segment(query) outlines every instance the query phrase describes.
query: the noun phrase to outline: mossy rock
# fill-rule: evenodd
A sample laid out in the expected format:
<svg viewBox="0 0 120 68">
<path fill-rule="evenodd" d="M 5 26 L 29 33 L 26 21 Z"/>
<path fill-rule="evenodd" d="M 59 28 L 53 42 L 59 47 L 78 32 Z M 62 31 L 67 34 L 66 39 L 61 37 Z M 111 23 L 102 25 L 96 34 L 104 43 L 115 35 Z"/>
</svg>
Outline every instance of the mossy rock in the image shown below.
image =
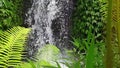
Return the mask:
<svg viewBox="0 0 120 68">
<path fill-rule="evenodd" d="M 20 64 L 21 68 L 27 68 L 25 67 L 30 68 L 34 68 L 32 67 L 39 68 L 44 68 L 44 66 L 54 67 L 55 66 L 56 68 L 56 62 L 53 61 L 57 61 L 58 58 L 59 60 L 58 56 L 59 58 L 60 51 L 56 46 L 52 45 L 45 45 L 45 46 L 39 49 L 37 54 L 36 55 L 37 59 L 35 63 L 35 61 L 23 62 L 21 66 Z"/>
<path fill-rule="evenodd" d="M 54 61 L 58 59 L 60 52 L 60 51 L 56 46 L 52 45 L 47 45 L 39 49 L 37 55 L 36 56 L 39 61 L 41 60 L 50 61 Z"/>
<path fill-rule="evenodd" d="M 61 55 L 61 52 L 60 51 L 56 46 L 52 45 L 47 45 L 39 49 L 37 55 L 36 53 L 36 58 L 39 59 L 35 61 L 23 62 L 22 65 L 19 66 L 20 67 L 21 66 L 21 68 L 58 68 L 58 67 L 57 63 L 61 65 L 62 68 L 64 68 L 64 64 L 61 63 L 63 62 L 70 63 L 76 60 L 72 60 L 75 58 L 71 55 L 73 55 L 72 52 L 73 51 L 65 50 L 66 53 L 65 54 L 66 56 Z"/>
</svg>

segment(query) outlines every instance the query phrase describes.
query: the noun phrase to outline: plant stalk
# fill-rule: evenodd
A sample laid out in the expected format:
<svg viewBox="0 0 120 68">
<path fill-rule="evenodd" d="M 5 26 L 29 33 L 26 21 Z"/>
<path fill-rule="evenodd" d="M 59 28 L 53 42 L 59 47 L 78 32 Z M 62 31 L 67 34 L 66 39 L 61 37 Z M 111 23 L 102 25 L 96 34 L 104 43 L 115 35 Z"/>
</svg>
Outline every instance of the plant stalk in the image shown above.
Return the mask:
<svg viewBox="0 0 120 68">
<path fill-rule="evenodd" d="M 106 27 L 107 27 L 106 40 L 106 50 L 107 48 L 106 55 L 106 68 L 113 68 L 113 56 L 112 45 L 111 41 L 112 35 L 111 24 L 112 26 L 112 0 L 108 0 L 108 10 L 107 19 L 107 23 Z"/>
</svg>

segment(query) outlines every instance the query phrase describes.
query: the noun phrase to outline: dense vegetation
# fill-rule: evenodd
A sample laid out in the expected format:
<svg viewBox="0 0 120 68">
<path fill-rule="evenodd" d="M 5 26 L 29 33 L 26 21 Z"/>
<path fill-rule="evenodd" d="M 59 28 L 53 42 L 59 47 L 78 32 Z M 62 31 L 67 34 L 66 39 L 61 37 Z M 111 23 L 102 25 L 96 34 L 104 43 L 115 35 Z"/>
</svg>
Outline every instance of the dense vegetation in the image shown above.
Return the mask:
<svg viewBox="0 0 120 68">
<path fill-rule="evenodd" d="M 92 28 L 92 33 L 95 34 L 95 38 L 99 41 L 101 41 L 103 32 L 103 28 L 105 25 L 104 26 L 105 22 L 105 18 L 104 14 L 105 16 L 105 11 L 104 11 L 105 9 L 103 9 L 103 5 L 104 7 L 105 8 L 105 2 L 97 0 L 90 0 L 92 1 L 88 0 L 78 0 L 76 3 L 75 11 L 73 13 L 73 18 L 72 16 L 73 21 L 73 25 L 71 29 L 72 29 L 72 36 L 76 37 L 77 38 L 84 39 L 86 38 L 90 28 L 91 30 Z"/>
<path fill-rule="evenodd" d="M 104 68 L 103 58 L 104 56 L 105 40 L 104 34 L 105 34 L 106 14 L 107 1 L 103 0 L 102 1 L 100 0 L 77 0 L 75 5 L 75 9 L 74 10 L 72 19 L 73 23 L 72 25 L 73 25 L 71 29 L 73 40 L 74 41 L 73 44 L 75 45 L 77 53 L 79 52 L 79 55 L 83 57 L 80 58 L 82 59 L 84 63 L 86 58 L 87 59 L 86 64 L 86 68 L 93 68 L 95 67 L 100 68 Z M 88 54 L 88 55 L 86 54 L 86 56 L 83 54 L 82 56 L 82 53 L 89 53 Z M 90 61 L 93 61 L 93 65 L 92 62 L 90 65 Z M 88 67 L 87 65 L 88 62 Z M 93 57 L 91 58 L 89 57 Z M 93 46 L 95 47 L 92 47 Z M 89 54 L 90 53 L 90 56 Z M 94 60 L 93 58 L 94 57 Z"/>
<path fill-rule="evenodd" d="M 0 0 L 0 28 L 1 30 L 5 30 L 14 26 L 21 25 L 22 23 L 22 16 L 21 18 L 22 14 L 22 0 Z"/>
<path fill-rule="evenodd" d="M 47 58 L 48 59 L 45 54 L 47 54 L 47 56 L 54 56 L 58 54 L 59 53 L 59 49 L 51 45 L 47 45 L 51 47 L 43 47 L 43 49 L 39 51 L 39 56 L 42 56 L 45 60 L 40 60 L 36 62 L 29 59 L 26 59 L 29 61 L 24 63 L 23 58 L 25 58 L 25 54 L 24 49 L 28 34 L 30 31 L 30 29 L 28 28 L 20 27 L 23 22 L 22 18 L 23 12 L 22 13 L 23 4 L 23 0 L 0 0 L 0 68 L 28 68 L 26 67 L 33 68 L 62 68 L 61 65 L 62 64 L 66 65 L 69 68 L 119 68 L 120 60 L 120 11 L 120 5 L 119 0 L 76 0 L 73 12 L 73 16 L 71 17 L 72 23 L 71 29 L 72 39 L 71 43 L 73 44 L 74 48 L 74 49 L 67 52 L 71 56 L 75 56 L 77 60 L 74 60 L 74 62 L 71 58 L 67 59 L 68 58 L 61 58 L 67 60 L 72 60 L 71 63 L 67 62 L 61 62 L 61 63 L 54 60 L 54 62 L 50 62 L 46 60 Z M 51 57 L 48 58 L 52 59 Z"/>
</svg>

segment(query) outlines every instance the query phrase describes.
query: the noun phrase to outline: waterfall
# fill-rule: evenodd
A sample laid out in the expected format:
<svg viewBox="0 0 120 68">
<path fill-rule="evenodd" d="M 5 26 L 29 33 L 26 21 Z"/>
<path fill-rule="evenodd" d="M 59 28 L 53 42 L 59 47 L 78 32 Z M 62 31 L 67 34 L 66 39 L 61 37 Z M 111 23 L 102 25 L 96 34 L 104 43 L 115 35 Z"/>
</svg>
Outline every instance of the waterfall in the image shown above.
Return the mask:
<svg viewBox="0 0 120 68">
<path fill-rule="evenodd" d="M 32 31 L 31 31 L 28 43 L 28 53 L 29 57 L 32 57 L 37 50 L 41 47 L 47 44 L 52 44 L 57 46 L 58 48 L 63 49 L 64 47 L 68 47 L 69 45 L 69 33 L 70 29 L 69 31 L 70 23 L 70 18 L 72 7 L 72 1 L 70 0 L 33 0 L 31 1 L 32 3 L 31 8 L 26 12 L 25 17 L 26 15 L 25 19 L 24 24 L 27 24 L 28 27 L 31 27 Z"/>
</svg>

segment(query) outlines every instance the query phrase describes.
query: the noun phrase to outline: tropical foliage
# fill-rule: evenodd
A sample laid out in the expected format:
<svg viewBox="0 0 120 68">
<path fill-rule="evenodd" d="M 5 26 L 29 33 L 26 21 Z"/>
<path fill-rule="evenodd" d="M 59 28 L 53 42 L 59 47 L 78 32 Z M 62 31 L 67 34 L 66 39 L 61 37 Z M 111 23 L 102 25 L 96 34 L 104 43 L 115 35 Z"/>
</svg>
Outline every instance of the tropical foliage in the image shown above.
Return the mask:
<svg viewBox="0 0 120 68">
<path fill-rule="evenodd" d="M 22 23 L 22 16 L 21 18 L 22 14 L 22 7 L 21 9 L 22 5 L 22 0 L 0 0 L 0 29 L 5 30 L 9 28 L 15 26 L 23 24 Z"/>
<path fill-rule="evenodd" d="M 22 54 L 24 54 L 23 50 L 24 52 L 24 48 L 27 36 L 28 36 L 28 31 L 29 33 L 30 29 L 28 29 L 20 27 L 15 27 L 13 28 L 8 30 L 1 34 L 0 35 L 0 68 L 7 68 L 14 67 L 21 63 L 22 58 L 24 55 Z"/>
<path fill-rule="evenodd" d="M 70 68 L 120 68 L 120 11 L 120 0 L 76 0 L 75 3 L 74 8 L 73 15 L 71 18 L 72 22 L 71 27 L 71 35 L 72 39 L 71 42 L 71 46 L 74 46 L 72 50 L 68 50 L 66 49 L 68 52 L 64 54 L 69 55 L 67 58 L 61 57 L 63 58 L 59 58 L 59 54 L 61 51 L 54 45 L 47 45 L 39 50 L 37 54 L 35 54 L 35 61 L 28 59 L 27 58 L 28 62 L 23 61 L 23 58 L 25 58 L 26 52 L 24 52 L 25 47 L 28 34 L 31 30 L 28 28 L 20 27 L 23 21 L 22 18 L 23 11 L 22 10 L 24 6 L 23 5 L 23 0 L 0 0 L 0 68 L 63 68 L 63 66 Z M 64 60 L 64 62 L 60 62 L 57 60 Z"/>
<path fill-rule="evenodd" d="M 106 11 L 105 13 L 106 8 L 105 7 L 106 3 L 105 1 L 97 0 L 77 0 L 76 3 L 75 11 L 72 13 L 74 13 L 72 18 L 73 20 L 72 29 L 71 27 L 72 33 L 72 35 L 73 37 L 82 39 L 86 38 L 86 34 L 87 35 L 91 26 L 92 30 L 92 33 L 95 34 L 95 39 L 96 37 L 97 41 L 101 41 L 103 38 L 102 34 L 104 33 L 103 30 L 105 22 L 105 15 Z"/>
<path fill-rule="evenodd" d="M 104 43 L 98 42 L 100 43 L 96 42 L 95 43 L 95 38 L 93 34 L 92 35 L 91 30 L 89 30 L 87 37 L 87 39 L 81 40 L 74 39 L 73 43 L 72 41 L 73 45 L 77 48 L 74 49 L 76 55 L 76 52 L 79 56 L 81 61 L 79 61 L 84 63 L 85 64 L 80 66 L 83 68 L 86 68 L 84 67 L 89 68 L 95 68 L 95 67 L 99 68 L 103 67 L 102 68 L 104 67 L 104 64 L 102 60 L 103 60 L 104 55 L 104 51 L 105 47 L 104 48 Z"/>
</svg>

